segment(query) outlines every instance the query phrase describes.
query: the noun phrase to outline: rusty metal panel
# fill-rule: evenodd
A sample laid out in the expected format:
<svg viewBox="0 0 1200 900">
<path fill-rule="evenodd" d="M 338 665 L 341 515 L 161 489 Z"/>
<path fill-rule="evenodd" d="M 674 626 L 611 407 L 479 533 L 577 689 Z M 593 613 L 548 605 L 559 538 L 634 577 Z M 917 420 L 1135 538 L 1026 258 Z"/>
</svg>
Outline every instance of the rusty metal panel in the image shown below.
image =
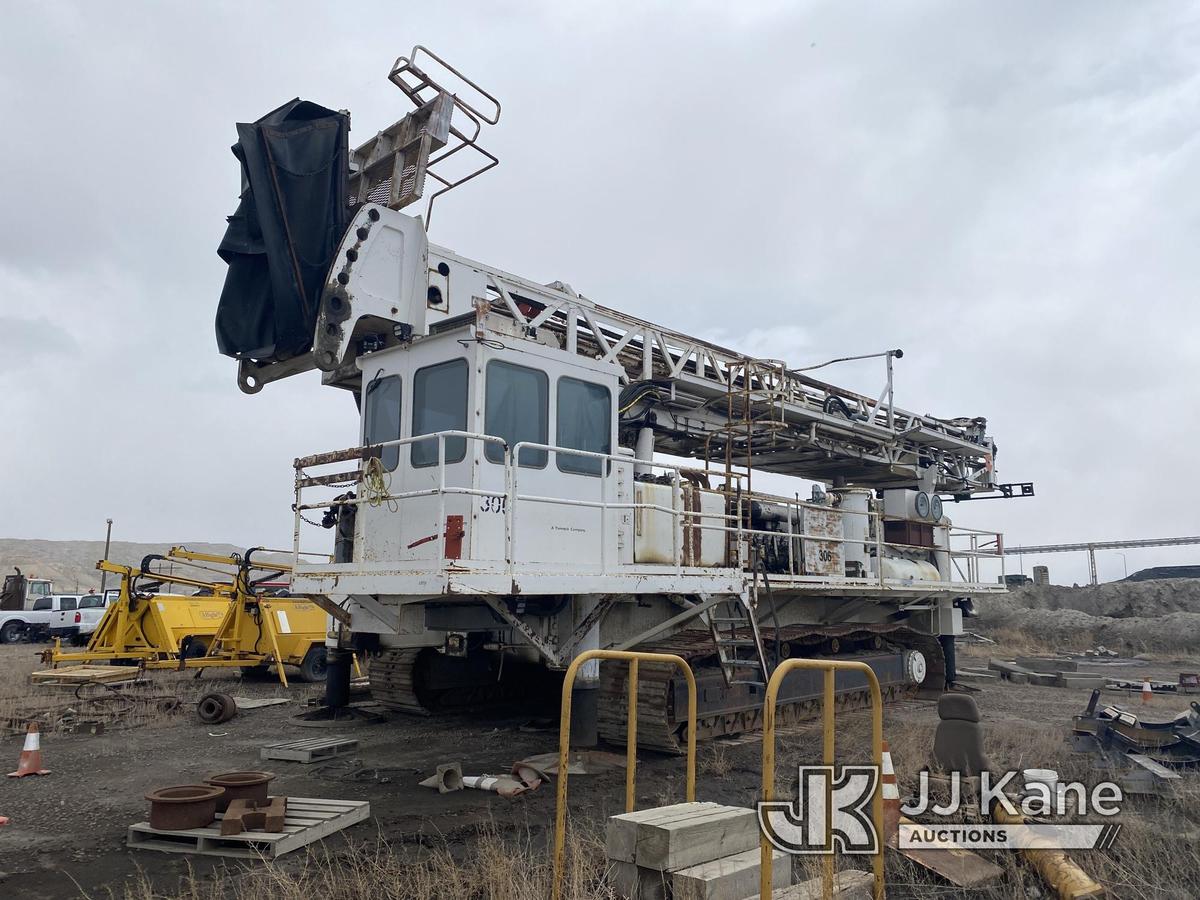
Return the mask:
<svg viewBox="0 0 1200 900">
<path fill-rule="evenodd" d="M 835 540 L 829 541 L 806 539 L 802 540 L 803 575 L 845 576 L 845 567 L 843 549 L 843 516 L 840 511 L 832 508 L 822 508 L 802 507 L 802 530 L 804 534 L 828 537 Z"/>
</svg>

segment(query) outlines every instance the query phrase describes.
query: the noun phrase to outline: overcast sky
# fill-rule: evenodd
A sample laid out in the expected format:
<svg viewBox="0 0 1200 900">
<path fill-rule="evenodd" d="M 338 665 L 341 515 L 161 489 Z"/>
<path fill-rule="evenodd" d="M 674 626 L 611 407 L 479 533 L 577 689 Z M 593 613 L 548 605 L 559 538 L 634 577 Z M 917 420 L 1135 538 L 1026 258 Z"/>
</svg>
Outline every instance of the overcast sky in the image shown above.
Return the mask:
<svg viewBox="0 0 1200 900">
<path fill-rule="evenodd" d="M 315 373 L 241 395 L 232 361 L 217 354 L 212 321 L 226 268 L 215 253 L 239 189 L 234 122 L 252 121 L 294 95 L 351 112 L 355 145 L 407 112 L 406 100 L 385 78 L 392 60 L 420 41 L 436 49 L 503 100 L 503 119 L 487 138 L 502 165 L 439 202 L 430 238 L 463 254 L 543 282 L 560 278 L 598 302 L 798 365 L 899 346 L 897 403 L 923 413 L 988 417 L 1003 481 L 1035 481 L 1037 498 L 951 508 L 956 522 L 1005 530 L 1010 545 L 1200 533 L 1200 494 L 1195 485 L 1200 328 L 1200 190 L 1200 19 L 1190 3 L 520 3 L 0 3 L 0 285 L 0 479 L 5 537 L 100 538 L 109 515 L 121 540 L 290 542 L 291 459 L 356 442 L 356 415 L 350 394 L 322 387 Z M 878 393 L 882 366 L 826 368 L 823 378 Z M 1129 567 L 1200 560 L 1198 548 L 1127 552 Z M 1056 581 L 1086 580 L 1086 562 L 1080 555 L 1043 557 Z M 1101 578 L 1121 577 L 1120 556 L 1101 557 Z"/>
</svg>

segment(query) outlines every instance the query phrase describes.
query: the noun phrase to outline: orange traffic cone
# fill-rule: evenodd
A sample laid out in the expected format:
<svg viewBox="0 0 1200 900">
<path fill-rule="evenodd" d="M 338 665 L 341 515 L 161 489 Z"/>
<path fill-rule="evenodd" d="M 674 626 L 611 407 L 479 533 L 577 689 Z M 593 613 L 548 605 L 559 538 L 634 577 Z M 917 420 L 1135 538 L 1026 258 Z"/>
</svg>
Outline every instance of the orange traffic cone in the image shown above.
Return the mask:
<svg viewBox="0 0 1200 900">
<path fill-rule="evenodd" d="M 6 775 L 10 778 L 24 777 L 31 775 L 48 775 L 51 771 L 41 768 L 40 734 L 37 722 L 31 722 L 28 726 L 23 749 L 20 755 L 17 770 Z"/>
<path fill-rule="evenodd" d="M 1142 688 L 1142 704 L 1150 704 L 1152 701 L 1153 692 L 1149 680 L 1144 680 Z"/>
<path fill-rule="evenodd" d="M 883 806 L 883 824 L 884 832 L 883 839 L 885 843 L 889 843 L 897 833 L 901 815 L 899 790 L 888 743 L 885 739 L 882 743 L 882 759 L 881 786 Z"/>
</svg>

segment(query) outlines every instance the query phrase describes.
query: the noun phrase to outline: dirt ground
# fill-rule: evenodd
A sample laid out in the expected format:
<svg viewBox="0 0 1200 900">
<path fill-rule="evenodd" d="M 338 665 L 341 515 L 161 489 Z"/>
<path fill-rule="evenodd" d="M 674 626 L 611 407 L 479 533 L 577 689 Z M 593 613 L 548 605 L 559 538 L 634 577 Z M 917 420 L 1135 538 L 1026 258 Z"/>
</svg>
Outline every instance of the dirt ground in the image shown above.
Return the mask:
<svg viewBox="0 0 1200 900">
<path fill-rule="evenodd" d="M 510 802 L 490 793 L 469 790 L 443 795 L 416 785 L 441 762 L 460 761 L 466 774 L 501 773 L 519 758 L 556 749 L 554 725 L 514 713 L 424 721 L 397 714 L 382 724 L 335 730 L 300 727 L 290 720 L 319 689 L 301 685 L 286 691 L 277 683 L 241 683 L 237 675 L 207 673 L 199 683 L 188 673 L 156 673 L 156 690 L 185 700 L 178 715 L 153 715 L 147 723 L 98 735 L 49 733 L 43 736 L 43 762 L 54 774 L 43 778 L 0 779 L 0 814 L 12 819 L 0 832 L 0 895 L 35 898 L 147 896 L 147 884 L 159 895 L 172 896 L 222 877 L 228 863 L 210 858 L 125 849 L 126 828 L 146 818 L 145 793 L 155 787 L 192 782 L 222 771 L 267 768 L 278 774 L 272 792 L 295 796 L 370 800 L 372 818 L 325 842 L 335 856 L 349 845 L 384 844 L 402 860 L 416 860 L 440 848 L 468 856 L 481 831 L 518 836 L 537 855 L 549 840 L 555 797 L 550 785 Z M 1063 742 L 1072 717 L 1086 705 L 1089 691 L 988 683 L 977 693 L 993 763 L 1005 767 L 1052 766 L 1064 776 L 1097 780 L 1086 758 L 1068 753 Z M 1081 862 L 1122 897 L 1194 896 L 1190 886 L 1200 883 L 1194 845 L 1200 826 L 1173 806 L 1143 805 L 1124 814 L 1131 842 L 1162 831 L 1160 818 L 1170 816 L 1176 850 L 1164 839 L 1162 853 L 1191 853 L 1188 867 L 1155 871 L 1158 851 L 1137 842 L 1107 854 L 1080 854 Z M 747 806 L 754 802 L 761 779 L 761 743 L 752 737 L 702 747 L 697 798 Z M 904 795 L 928 759 L 937 718 L 934 702 L 905 701 L 887 710 L 885 721 Z M 901 860 L 890 860 L 890 896 L 1040 897 L 1036 880 L 1010 859 L 1001 891 L 959 893 Z M 570 778 L 572 828 L 598 835 L 606 816 L 623 811 L 623 769 Z M 261 763 L 257 751 L 266 742 L 342 733 L 361 742 L 357 756 L 324 766 L 284 762 Z M 0 712 L 42 702 L 59 689 L 28 687 L 24 675 L 37 666 L 33 646 L 0 646 Z M 646 753 L 638 763 L 638 805 L 655 805 L 683 799 L 683 759 Z M 200 724 L 194 713 L 194 701 L 206 687 L 244 696 L 288 696 L 293 703 L 245 711 L 219 727 Z M 817 727 L 806 725 L 780 735 L 780 773 L 800 762 L 819 762 L 820 740 Z M 839 753 L 852 758 L 865 756 L 867 719 L 863 712 L 840 716 Z M 1128 666 L 1129 677 L 1175 678 L 1181 669 L 1200 669 L 1200 660 L 1161 660 Z M 14 767 L 22 744 L 19 735 L 0 738 L 2 763 Z M 987 655 L 1004 655 L 993 646 L 960 651 L 960 662 L 986 664 Z M 1185 704 L 1175 699 L 1157 701 L 1154 712 L 1166 717 Z M 281 871 L 305 865 L 302 850 L 282 860 Z"/>
</svg>

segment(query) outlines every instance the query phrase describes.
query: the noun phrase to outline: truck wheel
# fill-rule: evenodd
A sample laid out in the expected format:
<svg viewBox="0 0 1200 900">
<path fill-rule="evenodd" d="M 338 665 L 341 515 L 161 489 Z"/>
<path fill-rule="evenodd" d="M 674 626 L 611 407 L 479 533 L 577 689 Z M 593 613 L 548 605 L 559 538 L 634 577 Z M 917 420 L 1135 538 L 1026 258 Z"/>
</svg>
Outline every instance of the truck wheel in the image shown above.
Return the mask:
<svg viewBox="0 0 1200 900">
<path fill-rule="evenodd" d="M 185 636 L 181 642 L 181 655 L 185 658 L 199 658 L 205 656 L 208 648 L 204 641 L 192 636 Z"/>
<path fill-rule="evenodd" d="M 10 621 L 0 628 L 0 643 L 15 643 L 20 640 L 25 630 L 25 626 L 23 622 L 15 621 Z"/>
<path fill-rule="evenodd" d="M 324 681 L 327 673 L 326 648 L 322 645 L 310 648 L 300 664 L 300 680 L 307 682 L 315 682 Z"/>
</svg>

